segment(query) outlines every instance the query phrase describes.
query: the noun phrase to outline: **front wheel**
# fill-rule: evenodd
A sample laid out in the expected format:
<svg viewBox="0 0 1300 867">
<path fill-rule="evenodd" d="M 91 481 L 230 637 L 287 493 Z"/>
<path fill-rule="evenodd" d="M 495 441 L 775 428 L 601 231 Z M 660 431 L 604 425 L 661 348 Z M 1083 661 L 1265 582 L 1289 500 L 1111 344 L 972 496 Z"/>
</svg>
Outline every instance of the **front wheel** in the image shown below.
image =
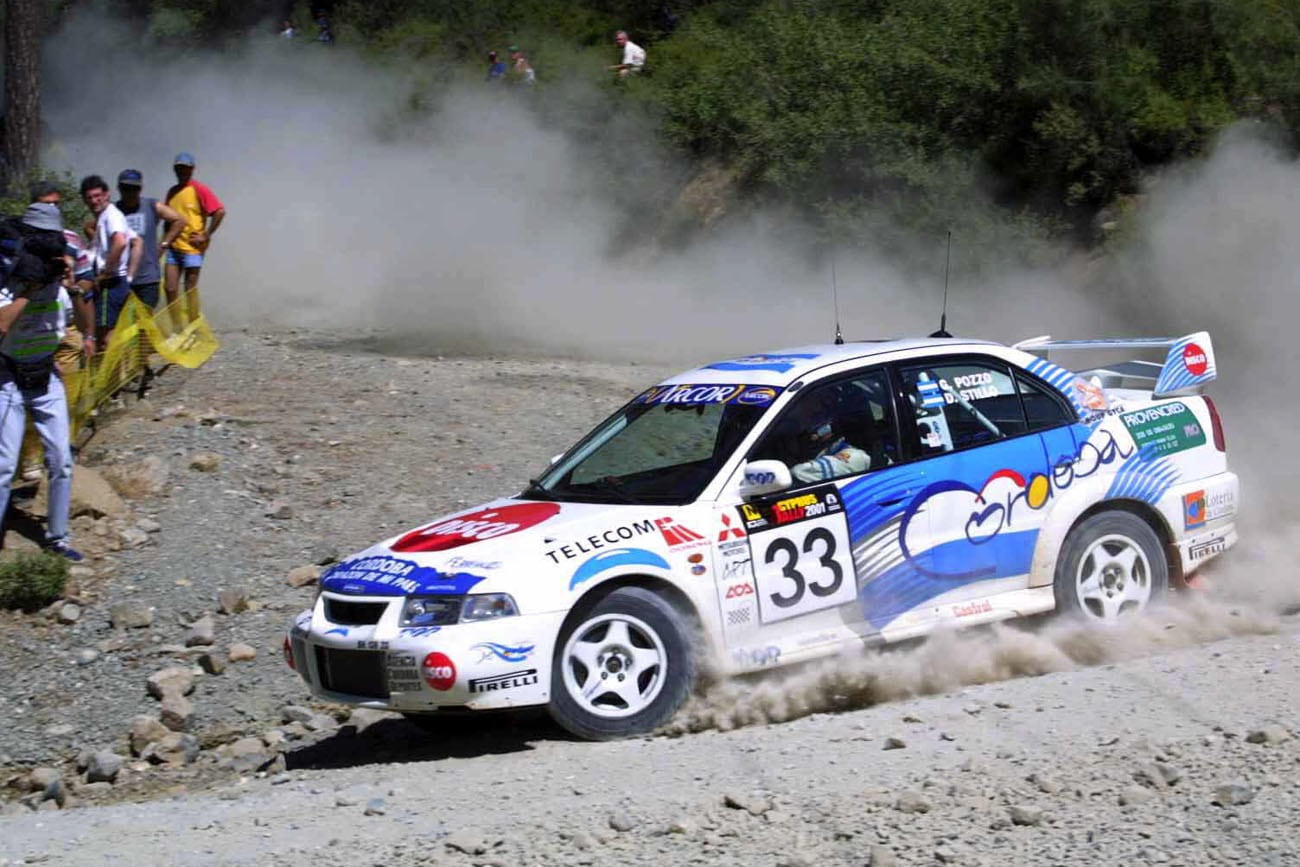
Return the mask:
<svg viewBox="0 0 1300 867">
<path fill-rule="evenodd" d="M 579 737 L 594 740 L 614 739 L 649 732 L 666 723 L 684 702 L 696 676 L 696 663 L 689 620 L 663 597 L 640 587 L 623 587 L 612 592 L 581 617 L 557 642 L 552 673 L 550 713 L 558 724 Z"/>
<path fill-rule="evenodd" d="M 1151 527 L 1137 515 L 1123 511 L 1109 511 L 1096 514 L 1084 520 L 1068 534 L 1058 559 L 1055 578 L 1055 593 L 1058 611 L 1079 614 L 1094 622 L 1113 623 L 1122 617 L 1141 612 L 1161 597 L 1167 588 L 1168 568 L 1163 546 Z"/>
</svg>

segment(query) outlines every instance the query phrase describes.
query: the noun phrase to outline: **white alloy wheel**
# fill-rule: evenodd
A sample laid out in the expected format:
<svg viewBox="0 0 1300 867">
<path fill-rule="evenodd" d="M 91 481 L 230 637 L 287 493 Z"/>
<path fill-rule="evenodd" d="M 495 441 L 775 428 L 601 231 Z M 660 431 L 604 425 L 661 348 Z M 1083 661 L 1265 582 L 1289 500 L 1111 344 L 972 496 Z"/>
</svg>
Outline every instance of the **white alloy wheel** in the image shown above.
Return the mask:
<svg viewBox="0 0 1300 867">
<path fill-rule="evenodd" d="M 1120 534 L 1110 534 L 1095 541 L 1086 550 L 1078 566 L 1076 585 L 1080 606 L 1084 613 L 1099 620 L 1111 622 L 1130 610 L 1141 610 L 1149 603 L 1151 595 L 1151 567 L 1139 544 L 1132 539 Z"/>
<path fill-rule="evenodd" d="M 611 613 L 594 617 L 582 623 L 573 633 L 564 647 L 562 657 L 564 686 L 569 695 L 581 709 L 596 716 L 615 719 L 635 715 L 650 706 L 663 688 L 668 656 L 662 640 L 653 628 L 629 614 Z"/>
</svg>

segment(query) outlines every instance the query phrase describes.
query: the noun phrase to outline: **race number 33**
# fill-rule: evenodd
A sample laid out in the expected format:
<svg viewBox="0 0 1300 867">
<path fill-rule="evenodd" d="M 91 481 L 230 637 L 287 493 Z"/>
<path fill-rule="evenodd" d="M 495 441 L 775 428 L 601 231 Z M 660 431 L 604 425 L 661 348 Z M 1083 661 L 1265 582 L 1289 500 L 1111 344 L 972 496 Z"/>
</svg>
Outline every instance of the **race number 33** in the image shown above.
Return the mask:
<svg viewBox="0 0 1300 867">
<path fill-rule="evenodd" d="M 842 513 L 776 527 L 753 535 L 750 542 L 755 546 L 754 570 L 757 583 L 760 619 L 764 622 L 773 622 L 852 602 L 856 599 L 856 583 L 845 519 Z"/>
</svg>

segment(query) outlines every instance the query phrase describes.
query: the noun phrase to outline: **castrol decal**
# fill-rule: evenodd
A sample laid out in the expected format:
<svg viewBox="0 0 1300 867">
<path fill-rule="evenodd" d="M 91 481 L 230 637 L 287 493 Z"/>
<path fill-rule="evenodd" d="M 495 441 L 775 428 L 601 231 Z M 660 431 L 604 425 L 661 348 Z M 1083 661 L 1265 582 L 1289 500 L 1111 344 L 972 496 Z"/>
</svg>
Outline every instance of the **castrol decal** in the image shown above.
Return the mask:
<svg viewBox="0 0 1300 867">
<path fill-rule="evenodd" d="M 429 552 L 446 550 L 473 543 L 503 536 L 532 527 L 549 519 L 560 512 L 560 504 L 540 502 L 508 505 L 479 511 L 439 521 L 407 533 L 393 544 L 392 550 L 396 552 Z"/>
<path fill-rule="evenodd" d="M 1200 376 L 1206 373 L 1208 365 L 1207 355 L 1197 343 L 1190 343 L 1183 349 L 1183 359 L 1188 372 L 1195 376 Z"/>
</svg>

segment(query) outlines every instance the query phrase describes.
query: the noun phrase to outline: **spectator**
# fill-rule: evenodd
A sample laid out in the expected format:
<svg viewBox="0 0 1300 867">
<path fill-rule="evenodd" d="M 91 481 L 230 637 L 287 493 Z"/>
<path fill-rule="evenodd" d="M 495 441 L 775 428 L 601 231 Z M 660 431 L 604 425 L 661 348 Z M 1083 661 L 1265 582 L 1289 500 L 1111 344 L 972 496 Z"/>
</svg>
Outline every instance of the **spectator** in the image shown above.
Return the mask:
<svg viewBox="0 0 1300 867">
<path fill-rule="evenodd" d="M 75 562 L 84 559 L 67 541 L 73 465 L 67 400 L 60 376 L 55 371 L 54 354 L 66 326 L 71 303 L 59 276 L 64 267 L 60 255 L 39 258 L 21 254 L 0 288 L 0 409 L 0 517 L 6 511 L 28 410 L 32 415 L 45 449 L 49 486 L 48 521 L 43 548 Z M 54 203 L 32 203 L 21 220 L 28 229 L 63 235 L 62 219 Z M 107 186 L 103 186 L 102 202 L 107 204 Z M 27 239 L 23 250 L 36 247 Z"/>
<path fill-rule="evenodd" d="M 95 275 L 92 257 L 81 236 L 73 229 L 63 228 L 67 255 L 69 265 L 64 284 L 73 304 L 73 320 L 67 324 L 65 335 L 55 356 L 60 373 L 67 375 L 80 368 L 82 357 L 94 357 L 97 347 L 94 325 L 94 308 L 91 300 L 95 286 Z M 31 190 L 31 202 L 53 204 L 58 208 L 61 204 L 61 190 L 51 182 L 44 181 L 34 184 Z"/>
<path fill-rule="evenodd" d="M 490 83 L 504 81 L 507 71 L 507 65 L 504 61 L 500 60 L 497 51 L 489 51 L 488 56 L 490 65 L 487 72 L 486 81 Z"/>
<path fill-rule="evenodd" d="M 128 225 L 141 238 L 141 250 L 137 266 L 132 274 L 131 289 L 144 304 L 152 310 L 158 306 L 161 277 L 160 263 L 164 250 L 172 245 L 185 226 L 180 214 L 175 210 L 153 198 L 141 197 L 143 180 L 142 173 L 133 169 L 125 169 L 118 176 L 119 201 L 115 204 L 125 217 Z M 167 221 L 168 229 L 160 245 L 158 230 L 159 220 Z"/>
<path fill-rule="evenodd" d="M 88 208 L 96 217 L 92 258 L 96 273 L 94 296 L 96 336 L 101 346 L 107 348 L 112 331 L 130 294 L 129 276 L 131 261 L 130 250 L 135 234 L 118 208 L 112 204 L 107 184 L 101 176 L 91 175 L 83 179 L 80 186 L 82 198 Z"/>
<path fill-rule="evenodd" d="M 619 78 L 625 78 L 628 74 L 638 73 L 643 70 L 646 60 L 646 53 L 644 49 L 629 40 L 627 32 L 621 30 L 616 33 L 615 43 L 622 49 L 622 59 L 620 63 L 607 68 L 612 71 L 617 71 Z"/>
<path fill-rule="evenodd" d="M 315 22 L 318 28 L 318 34 L 316 41 L 325 45 L 332 45 L 335 41 L 328 15 L 324 11 L 320 11 L 317 15 Z"/>
<path fill-rule="evenodd" d="M 291 20 L 286 18 L 282 23 L 282 27 L 278 35 L 282 38 L 291 40 L 297 37 L 296 30 Z"/>
<path fill-rule="evenodd" d="M 530 86 L 535 85 L 535 72 L 525 53 L 519 46 L 513 44 L 510 48 L 511 66 L 509 73 L 508 80 L 511 84 Z"/>
<path fill-rule="evenodd" d="M 179 295 L 179 282 L 183 270 L 185 280 L 185 290 L 189 298 L 188 313 L 190 322 L 197 316 L 197 294 L 200 271 L 212 237 L 223 222 L 226 212 L 223 204 L 207 186 L 191 179 L 196 165 L 192 154 L 182 152 L 174 159 L 174 171 L 178 182 L 167 193 L 167 206 L 179 214 L 183 227 L 168 248 L 166 264 L 166 292 L 169 305 L 175 303 Z"/>
</svg>

